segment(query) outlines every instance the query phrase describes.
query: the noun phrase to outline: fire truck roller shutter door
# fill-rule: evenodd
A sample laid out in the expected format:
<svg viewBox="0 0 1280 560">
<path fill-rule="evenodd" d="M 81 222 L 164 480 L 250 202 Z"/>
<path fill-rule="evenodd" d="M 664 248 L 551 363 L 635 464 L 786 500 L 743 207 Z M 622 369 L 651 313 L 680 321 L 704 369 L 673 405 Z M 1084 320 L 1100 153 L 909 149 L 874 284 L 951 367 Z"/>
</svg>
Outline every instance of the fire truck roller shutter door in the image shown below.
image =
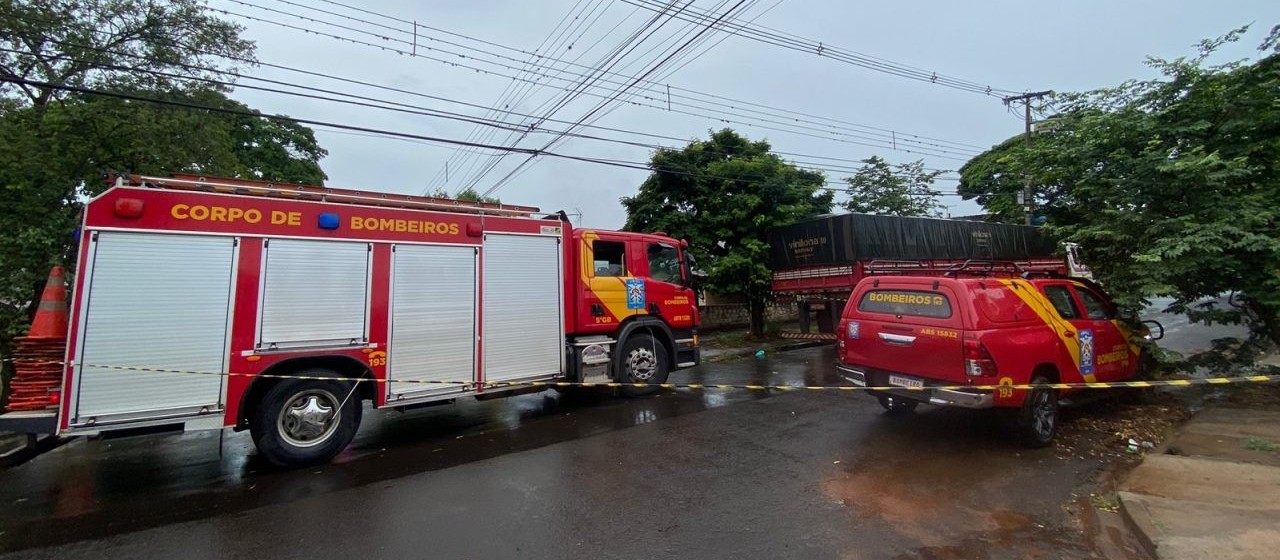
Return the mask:
<svg viewBox="0 0 1280 560">
<path fill-rule="evenodd" d="M 370 252 L 368 244 L 361 242 L 270 239 L 265 250 L 265 264 L 259 347 L 301 345 L 364 343 L 367 338 L 367 312 Z"/>
<path fill-rule="evenodd" d="M 220 409 L 223 379 L 219 376 L 154 373 L 109 369 L 94 366 L 136 367 L 215 372 L 225 371 L 226 339 L 235 247 L 233 237 L 103 232 L 97 234 L 88 279 L 83 333 L 80 338 L 79 367 L 73 424 L 86 424 L 91 417 L 99 425 L 116 420 L 138 419 Z"/>
<path fill-rule="evenodd" d="M 470 382 L 474 380 L 476 335 L 476 248 L 467 246 L 397 245 L 393 254 L 393 280 L 391 308 L 391 341 L 389 347 L 388 378 L 397 380 Z M 388 389 L 389 401 L 402 396 L 408 398 L 426 393 L 455 392 L 468 387 L 461 384 L 390 383 Z"/>
<path fill-rule="evenodd" d="M 518 235 L 486 234 L 483 251 L 483 331 L 485 381 L 495 381 L 553 376 L 563 373 L 564 347 L 562 249 L 559 237 Z"/>
</svg>

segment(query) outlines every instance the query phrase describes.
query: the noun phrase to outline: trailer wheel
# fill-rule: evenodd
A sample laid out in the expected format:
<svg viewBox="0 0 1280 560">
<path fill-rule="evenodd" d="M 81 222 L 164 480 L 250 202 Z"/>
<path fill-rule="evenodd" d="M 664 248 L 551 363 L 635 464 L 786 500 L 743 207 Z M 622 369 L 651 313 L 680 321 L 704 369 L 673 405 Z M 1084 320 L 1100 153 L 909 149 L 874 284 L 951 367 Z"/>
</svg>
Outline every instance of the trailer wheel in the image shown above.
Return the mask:
<svg viewBox="0 0 1280 560">
<path fill-rule="evenodd" d="M 660 384 L 666 382 L 669 374 L 669 366 L 665 347 L 649 334 L 634 334 L 626 340 L 619 358 L 620 370 L 618 382 L 629 384 L 633 383 Z M 639 387 L 623 385 L 620 389 L 622 394 L 631 397 L 651 395 L 659 390 L 657 386 Z"/>
<path fill-rule="evenodd" d="M 282 381 L 268 390 L 257 407 L 250 422 L 251 435 L 260 453 L 273 464 L 284 467 L 300 467 L 328 462 L 350 443 L 358 429 L 362 413 L 362 402 L 354 392 L 355 382 L 337 380 L 296 379 Z M 304 376 L 337 377 L 334 373 L 327 370 L 313 370 L 299 373 Z"/>
</svg>

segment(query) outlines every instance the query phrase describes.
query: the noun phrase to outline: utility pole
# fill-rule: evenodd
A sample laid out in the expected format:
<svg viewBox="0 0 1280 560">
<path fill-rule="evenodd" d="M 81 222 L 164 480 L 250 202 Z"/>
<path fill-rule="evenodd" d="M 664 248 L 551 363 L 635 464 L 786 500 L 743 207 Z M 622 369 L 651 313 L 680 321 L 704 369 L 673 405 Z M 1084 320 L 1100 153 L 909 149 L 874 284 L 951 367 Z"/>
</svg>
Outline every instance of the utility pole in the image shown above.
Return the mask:
<svg viewBox="0 0 1280 560">
<path fill-rule="evenodd" d="M 1029 149 L 1031 145 L 1032 120 L 1031 115 L 1031 100 L 1039 99 L 1052 94 L 1052 91 L 1041 91 L 1003 98 L 1004 104 L 1009 105 L 1019 101 L 1023 102 L 1025 111 L 1025 145 Z M 1021 200 L 1024 212 L 1025 224 L 1032 225 L 1033 194 L 1031 174 L 1027 173 L 1025 177 L 1025 182 Z"/>
</svg>

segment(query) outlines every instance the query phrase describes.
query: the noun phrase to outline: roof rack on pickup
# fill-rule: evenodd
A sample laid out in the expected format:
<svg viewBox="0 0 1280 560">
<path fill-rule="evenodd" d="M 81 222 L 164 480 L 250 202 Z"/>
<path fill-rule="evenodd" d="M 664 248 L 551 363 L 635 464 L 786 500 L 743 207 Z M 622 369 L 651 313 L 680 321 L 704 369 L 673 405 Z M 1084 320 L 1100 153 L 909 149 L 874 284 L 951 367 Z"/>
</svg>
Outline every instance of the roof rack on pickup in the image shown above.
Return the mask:
<svg viewBox="0 0 1280 560">
<path fill-rule="evenodd" d="M 529 217 L 540 210 L 536 207 L 487 202 L 460 201 L 451 199 L 323 187 L 290 183 L 281 183 L 225 178 L 208 178 L 196 175 L 176 174 L 170 177 L 163 177 L 140 175 L 124 175 L 116 177 L 116 184 L 176 190 L 200 191 L 349 204 L 489 215 L 513 217 Z"/>
<path fill-rule="evenodd" d="M 977 259 L 969 259 L 958 263 L 953 261 L 875 260 L 866 264 L 864 270 L 867 275 L 911 275 L 956 277 L 962 275 L 1021 277 L 1026 278 L 1037 275 L 1051 277 L 1058 276 L 1059 272 L 1056 267 L 1061 266 L 1061 262 L 1047 262 Z"/>
</svg>

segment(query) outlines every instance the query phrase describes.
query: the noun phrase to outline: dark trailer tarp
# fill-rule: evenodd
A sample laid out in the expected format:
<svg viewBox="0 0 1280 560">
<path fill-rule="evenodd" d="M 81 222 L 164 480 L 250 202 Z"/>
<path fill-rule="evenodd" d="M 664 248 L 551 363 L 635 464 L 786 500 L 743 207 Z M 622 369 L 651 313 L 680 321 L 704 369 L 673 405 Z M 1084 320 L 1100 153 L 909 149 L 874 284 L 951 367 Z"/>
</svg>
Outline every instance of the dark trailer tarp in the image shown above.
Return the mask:
<svg viewBox="0 0 1280 560">
<path fill-rule="evenodd" d="M 771 268 L 775 270 L 822 265 L 847 265 L 862 261 L 899 259 L 906 260 L 931 259 L 981 259 L 1014 260 L 1053 256 L 1057 245 L 1033 227 L 1027 226 L 932 218 L 915 218 L 858 214 L 841 214 L 811 220 L 772 230 L 769 235 Z"/>
</svg>

